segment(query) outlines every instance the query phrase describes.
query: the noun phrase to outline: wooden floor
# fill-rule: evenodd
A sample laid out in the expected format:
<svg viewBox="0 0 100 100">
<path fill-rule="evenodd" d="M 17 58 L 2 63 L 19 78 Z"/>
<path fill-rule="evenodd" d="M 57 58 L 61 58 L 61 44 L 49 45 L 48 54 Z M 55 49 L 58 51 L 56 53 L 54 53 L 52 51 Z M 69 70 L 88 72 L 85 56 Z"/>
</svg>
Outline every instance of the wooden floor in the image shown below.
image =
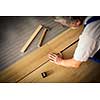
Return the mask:
<svg viewBox="0 0 100 100">
<path fill-rule="evenodd" d="M 19 60 L 6 68 L 5 69 L 0 71 L 0 82 L 99 82 L 99 80 L 98 76 L 100 72 L 100 67 L 99 69 L 100 64 L 91 61 L 87 61 L 86 63 L 83 63 L 79 69 L 70 68 L 66 68 L 62 66 L 59 66 L 50 62 L 47 56 L 50 52 L 58 53 L 58 52 L 62 51 L 63 56 L 67 59 L 67 58 L 71 58 L 73 56 L 75 49 L 77 45 L 77 41 L 79 36 L 83 29 L 83 26 L 82 26 L 79 28 L 74 30 L 70 29 L 68 29 L 63 32 L 57 36 L 53 39 L 48 42 L 40 48 L 39 48 L 34 51 L 23 57 Z M 43 72 L 47 72 L 48 76 L 49 77 L 43 78 L 42 79 L 41 73 Z"/>
<path fill-rule="evenodd" d="M 62 83 L 69 82 L 90 82 L 93 78 L 94 80 L 95 75 L 94 72 L 95 72 L 94 70 L 100 66 L 96 63 L 89 61 L 86 63 L 82 64 L 80 68 L 79 69 L 69 68 L 64 68 L 66 67 L 56 65 L 50 62 L 48 62 L 35 71 L 33 72 L 23 79 L 18 82 L 57 82 L 55 83 L 60 82 L 58 83 L 64 82 Z M 76 47 L 77 43 L 75 44 L 69 48 L 64 51 L 63 52 L 64 58 L 71 58 L 73 54 Z M 48 76 L 49 77 L 43 78 L 42 79 L 41 73 L 43 72 L 47 72 Z"/>
<path fill-rule="evenodd" d="M 0 72 L 0 82 L 93 82 L 95 79 L 97 75 L 100 71 L 98 71 L 100 68 L 99 69 L 100 64 L 94 63 L 96 62 L 89 61 L 85 63 L 83 63 L 79 69 L 70 68 L 66 68 L 62 66 L 59 66 L 50 62 L 47 56 L 48 53 L 51 52 L 57 53 L 61 51 L 65 59 L 70 58 L 73 56 L 75 49 L 77 45 L 77 42 L 74 41 L 77 41 L 79 36 L 82 31 L 83 27 L 82 26 L 79 28 L 74 30 L 70 29 L 68 29 L 63 32 L 58 36 L 53 39 L 45 44 L 45 45 L 40 48 L 37 49 L 31 53 L 27 55 L 10 66 Z M 48 76 L 49 77 L 43 78 L 42 79 L 41 73 L 43 72 L 47 72 Z"/>
<path fill-rule="evenodd" d="M 0 17 L 0 70 L 3 70 L 4 69 L 15 62 L 31 52 L 37 49 L 38 47 L 37 48 L 38 41 L 40 37 L 43 30 L 40 32 L 39 33 L 31 44 L 28 49 L 25 53 L 21 53 L 20 51 L 21 49 L 32 34 L 38 26 L 40 24 L 41 24 L 50 28 L 50 31 L 48 31 L 44 39 L 43 44 L 43 45 L 58 35 L 62 32 L 67 29 L 67 27 L 63 27 L 59 24 L 55 22 L 54 23 L 54 18 L 52 17 L 41 17 L 29 16 L 25 17 L 19 16 L 21 17 L 15 17 L 17 16 L 12 17 L 8 16 L 10 17 Z"/>
</svg>

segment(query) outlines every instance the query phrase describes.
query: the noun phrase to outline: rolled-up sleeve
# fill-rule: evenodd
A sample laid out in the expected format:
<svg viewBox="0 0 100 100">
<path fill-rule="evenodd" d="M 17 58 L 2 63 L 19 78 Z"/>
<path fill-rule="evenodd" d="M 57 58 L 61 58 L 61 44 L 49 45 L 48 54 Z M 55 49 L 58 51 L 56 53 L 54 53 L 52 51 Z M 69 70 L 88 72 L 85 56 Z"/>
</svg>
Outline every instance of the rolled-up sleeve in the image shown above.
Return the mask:
<svg viewBox="0 0 100 100">
<path fill-rule="evenodd" d="M 75 60 L 84 62 L 88 60 L 88 58 L 92 56 L 96 45 L 96 41 L 92 38 L 87 35 L 82 35 L 79 37 L 79 41 L 76 49 L 74 54 L 74 58 Z"/>
</svg>

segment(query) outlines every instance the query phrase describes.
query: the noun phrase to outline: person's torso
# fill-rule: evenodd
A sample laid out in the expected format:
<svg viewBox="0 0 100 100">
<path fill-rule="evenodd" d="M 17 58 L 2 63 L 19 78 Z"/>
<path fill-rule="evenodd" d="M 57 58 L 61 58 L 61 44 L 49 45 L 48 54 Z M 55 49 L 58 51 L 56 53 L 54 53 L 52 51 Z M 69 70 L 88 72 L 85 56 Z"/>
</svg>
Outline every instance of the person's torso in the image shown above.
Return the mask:
<svg viewBox="0 0 100 100">
<path fill-rule="evenodd" d="M 82 34 L 83 35 L 87 35 L 96 40 L 100 40 L 100 20 L 98 20 L 94 21 L 96 20 L 93 21 L 86 25 Z M 93 17 L 87 17 L 84 22 L 85 25 L 88 21 L 88 20 L 92 18 Z"/>
<path fill-rule="evenodd" d="M 85 38 L 83 37 L 87 36 L 93 39 L 96 43 L 94 51 L 92 55 L 94 55 L 99 49 L 100 51 L 100 20 L 95 20 L 97 21 L 94 21 L 86 25 L 81 35 L 80 34 L 80 38 Z M 87 17 L 84 22 L 85 25 L 86 23 L 91 17 Z M 86 42 L 85 40 L 84 42 Z"/>
</svg>

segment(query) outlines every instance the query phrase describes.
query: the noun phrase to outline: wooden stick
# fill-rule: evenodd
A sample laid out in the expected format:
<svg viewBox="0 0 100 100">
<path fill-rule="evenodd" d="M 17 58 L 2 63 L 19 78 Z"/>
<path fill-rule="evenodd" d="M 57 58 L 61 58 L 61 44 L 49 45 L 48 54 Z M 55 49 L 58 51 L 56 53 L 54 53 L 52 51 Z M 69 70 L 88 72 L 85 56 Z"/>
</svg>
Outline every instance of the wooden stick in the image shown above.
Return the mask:
<svg viewBox="0 0 100 100">
<path fill-rule="evenodd" d="M 26 43 L 23 47 L 20 52 L 25 52 L 25 51 L 33 40 L 42 28 L 44 26 L 40 25 L 39 25 L 35 31 Z"/>
<path fill-rule="evenodd" d="M 46 27 L 43 31 L 43 32 L 40 38 L 37 46 L 40 47 L 41 47 L 42 43 L 47 31 L 47 29 Z"/>
</svg>

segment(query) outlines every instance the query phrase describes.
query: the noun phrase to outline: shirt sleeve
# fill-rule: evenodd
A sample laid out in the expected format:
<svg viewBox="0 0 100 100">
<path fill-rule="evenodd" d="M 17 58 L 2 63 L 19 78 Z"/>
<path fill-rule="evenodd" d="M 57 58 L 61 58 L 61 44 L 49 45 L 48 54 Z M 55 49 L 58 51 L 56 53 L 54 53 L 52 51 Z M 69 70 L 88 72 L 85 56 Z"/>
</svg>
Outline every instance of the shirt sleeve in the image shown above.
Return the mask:
<svg viewBox="0 0 100 100">
<path fill-rule="evenodd" d="M 79 41 L 76 49 L 74 54 L 74 58 L 75 60 L 84 62 L 88 60 L 89 56 L 90 58 L 94 50 L 96 45 L 96 41 L 87 35 L 82 35 L 79 37 Z"/>
</svg>

